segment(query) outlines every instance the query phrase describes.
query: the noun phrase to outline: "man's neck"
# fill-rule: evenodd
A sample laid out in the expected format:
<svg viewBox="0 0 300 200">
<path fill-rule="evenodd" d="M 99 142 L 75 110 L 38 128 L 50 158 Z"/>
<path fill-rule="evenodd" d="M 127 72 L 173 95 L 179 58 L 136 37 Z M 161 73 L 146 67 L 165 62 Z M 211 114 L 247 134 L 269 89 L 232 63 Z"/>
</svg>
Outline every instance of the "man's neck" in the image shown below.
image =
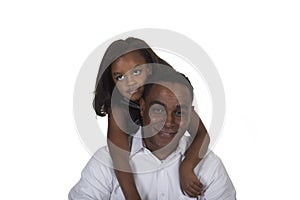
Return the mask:
<svg viewBox="0 0 300 200">
<path fill-rule="evenodd" d="M 143 139 L 143 142 L 146 148 L 151 151 L 153 155 L 154 155 L 160 160 L 165 160 L 171 153 L 175 151 L 178 145 L 178 143 L 170 143 L 166 146 L 162 148 L 157 150 L 153 150 L 150 146 L 147 146 L 147 144 Z"/>
</svg>

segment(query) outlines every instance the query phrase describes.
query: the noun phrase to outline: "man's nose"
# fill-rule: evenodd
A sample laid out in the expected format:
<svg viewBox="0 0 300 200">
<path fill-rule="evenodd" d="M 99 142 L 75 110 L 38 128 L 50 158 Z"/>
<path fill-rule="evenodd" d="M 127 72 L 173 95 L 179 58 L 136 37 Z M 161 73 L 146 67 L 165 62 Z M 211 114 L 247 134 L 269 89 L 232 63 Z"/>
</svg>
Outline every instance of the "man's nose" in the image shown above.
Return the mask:
<svg viewBox="0 0 300 200">
<path fill-rule="evenodd" d="M 164 126 L 168 128 L 175 126 L 174 125 L 174 118 L 173 113 L 166 113 L 165 119 L 165 123 Z"/>
</svg>

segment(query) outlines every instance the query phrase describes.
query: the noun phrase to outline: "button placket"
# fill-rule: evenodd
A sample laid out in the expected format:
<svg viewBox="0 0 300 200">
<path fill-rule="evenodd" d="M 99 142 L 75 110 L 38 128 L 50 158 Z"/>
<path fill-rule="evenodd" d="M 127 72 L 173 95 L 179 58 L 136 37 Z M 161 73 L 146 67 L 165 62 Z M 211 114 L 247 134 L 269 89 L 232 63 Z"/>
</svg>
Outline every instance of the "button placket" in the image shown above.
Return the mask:
<svg viewBox="0 0 300 200">
<path fill-rule="evenodd" d="M 158 180 L 158 199 L 168 199 L 168 188 L 167 173 L 165 169 L 163 167 L 160 171 L 159 169 L 157 180 Z"/>
</svg>

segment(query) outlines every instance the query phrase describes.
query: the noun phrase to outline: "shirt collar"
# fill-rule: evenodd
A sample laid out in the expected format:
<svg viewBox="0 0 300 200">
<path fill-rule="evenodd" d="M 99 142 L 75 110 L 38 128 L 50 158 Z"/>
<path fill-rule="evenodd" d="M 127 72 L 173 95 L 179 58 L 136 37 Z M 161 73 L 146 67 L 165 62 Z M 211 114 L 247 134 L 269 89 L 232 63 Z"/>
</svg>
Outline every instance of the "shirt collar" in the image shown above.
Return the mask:
<svg viewBox="0 0 300 200">
<path fill-rule="evenodd" d="M 136 132 L 137 133 L 133 135 L 132 139 L 131 148 L 130 157 L 131 157 L 141 150 L 145 149 L 144 148 L 142 137 L 141 131 L 141 127 L 138 128 L 140 129 Z"/>
</svg>

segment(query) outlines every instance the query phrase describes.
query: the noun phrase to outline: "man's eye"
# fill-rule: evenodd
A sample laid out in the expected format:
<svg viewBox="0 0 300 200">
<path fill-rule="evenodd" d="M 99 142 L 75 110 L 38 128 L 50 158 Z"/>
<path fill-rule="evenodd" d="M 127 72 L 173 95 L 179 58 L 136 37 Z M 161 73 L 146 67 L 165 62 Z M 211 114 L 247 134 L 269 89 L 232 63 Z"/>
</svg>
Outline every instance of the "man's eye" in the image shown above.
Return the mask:
<svg viewBox="0 0 300 200">
<path fill-rule="evenodd" d="M 178 111 L 175 111 L 175 115 L 179 117 L 182 117 L 186 115 L 186 112 L 182 110 Z"/>
<path fill-rule="evenodd" d="M 150 112 L 153 114 L 157 115 L 161 115 L 165 113 L 165 109 L 161 107 L 152 107 Z"/>
<path fill-rule="evenodd" d="M 124 75 L 119 75 L 114 78 L 118 81 L 124 80 L 123 79 L 126 77 Z"/>
<path fill-rule="evenodd" d="M 133 70 L 133 75 L 139 75 L 141 72 L 141 70 Z"/>
<path fill-rule="evenodd" d="M 180 117 L 182 113 L 181 111 L 177 111 L 176 110 L 175 115 Z"/>
<path fill-rule="evenodd" d="M 160 114 L 164 112 L 164 109 L 156 108 L 152 110 L 154 111 L 153 112 L 157 114 Z"/>
</svg>

